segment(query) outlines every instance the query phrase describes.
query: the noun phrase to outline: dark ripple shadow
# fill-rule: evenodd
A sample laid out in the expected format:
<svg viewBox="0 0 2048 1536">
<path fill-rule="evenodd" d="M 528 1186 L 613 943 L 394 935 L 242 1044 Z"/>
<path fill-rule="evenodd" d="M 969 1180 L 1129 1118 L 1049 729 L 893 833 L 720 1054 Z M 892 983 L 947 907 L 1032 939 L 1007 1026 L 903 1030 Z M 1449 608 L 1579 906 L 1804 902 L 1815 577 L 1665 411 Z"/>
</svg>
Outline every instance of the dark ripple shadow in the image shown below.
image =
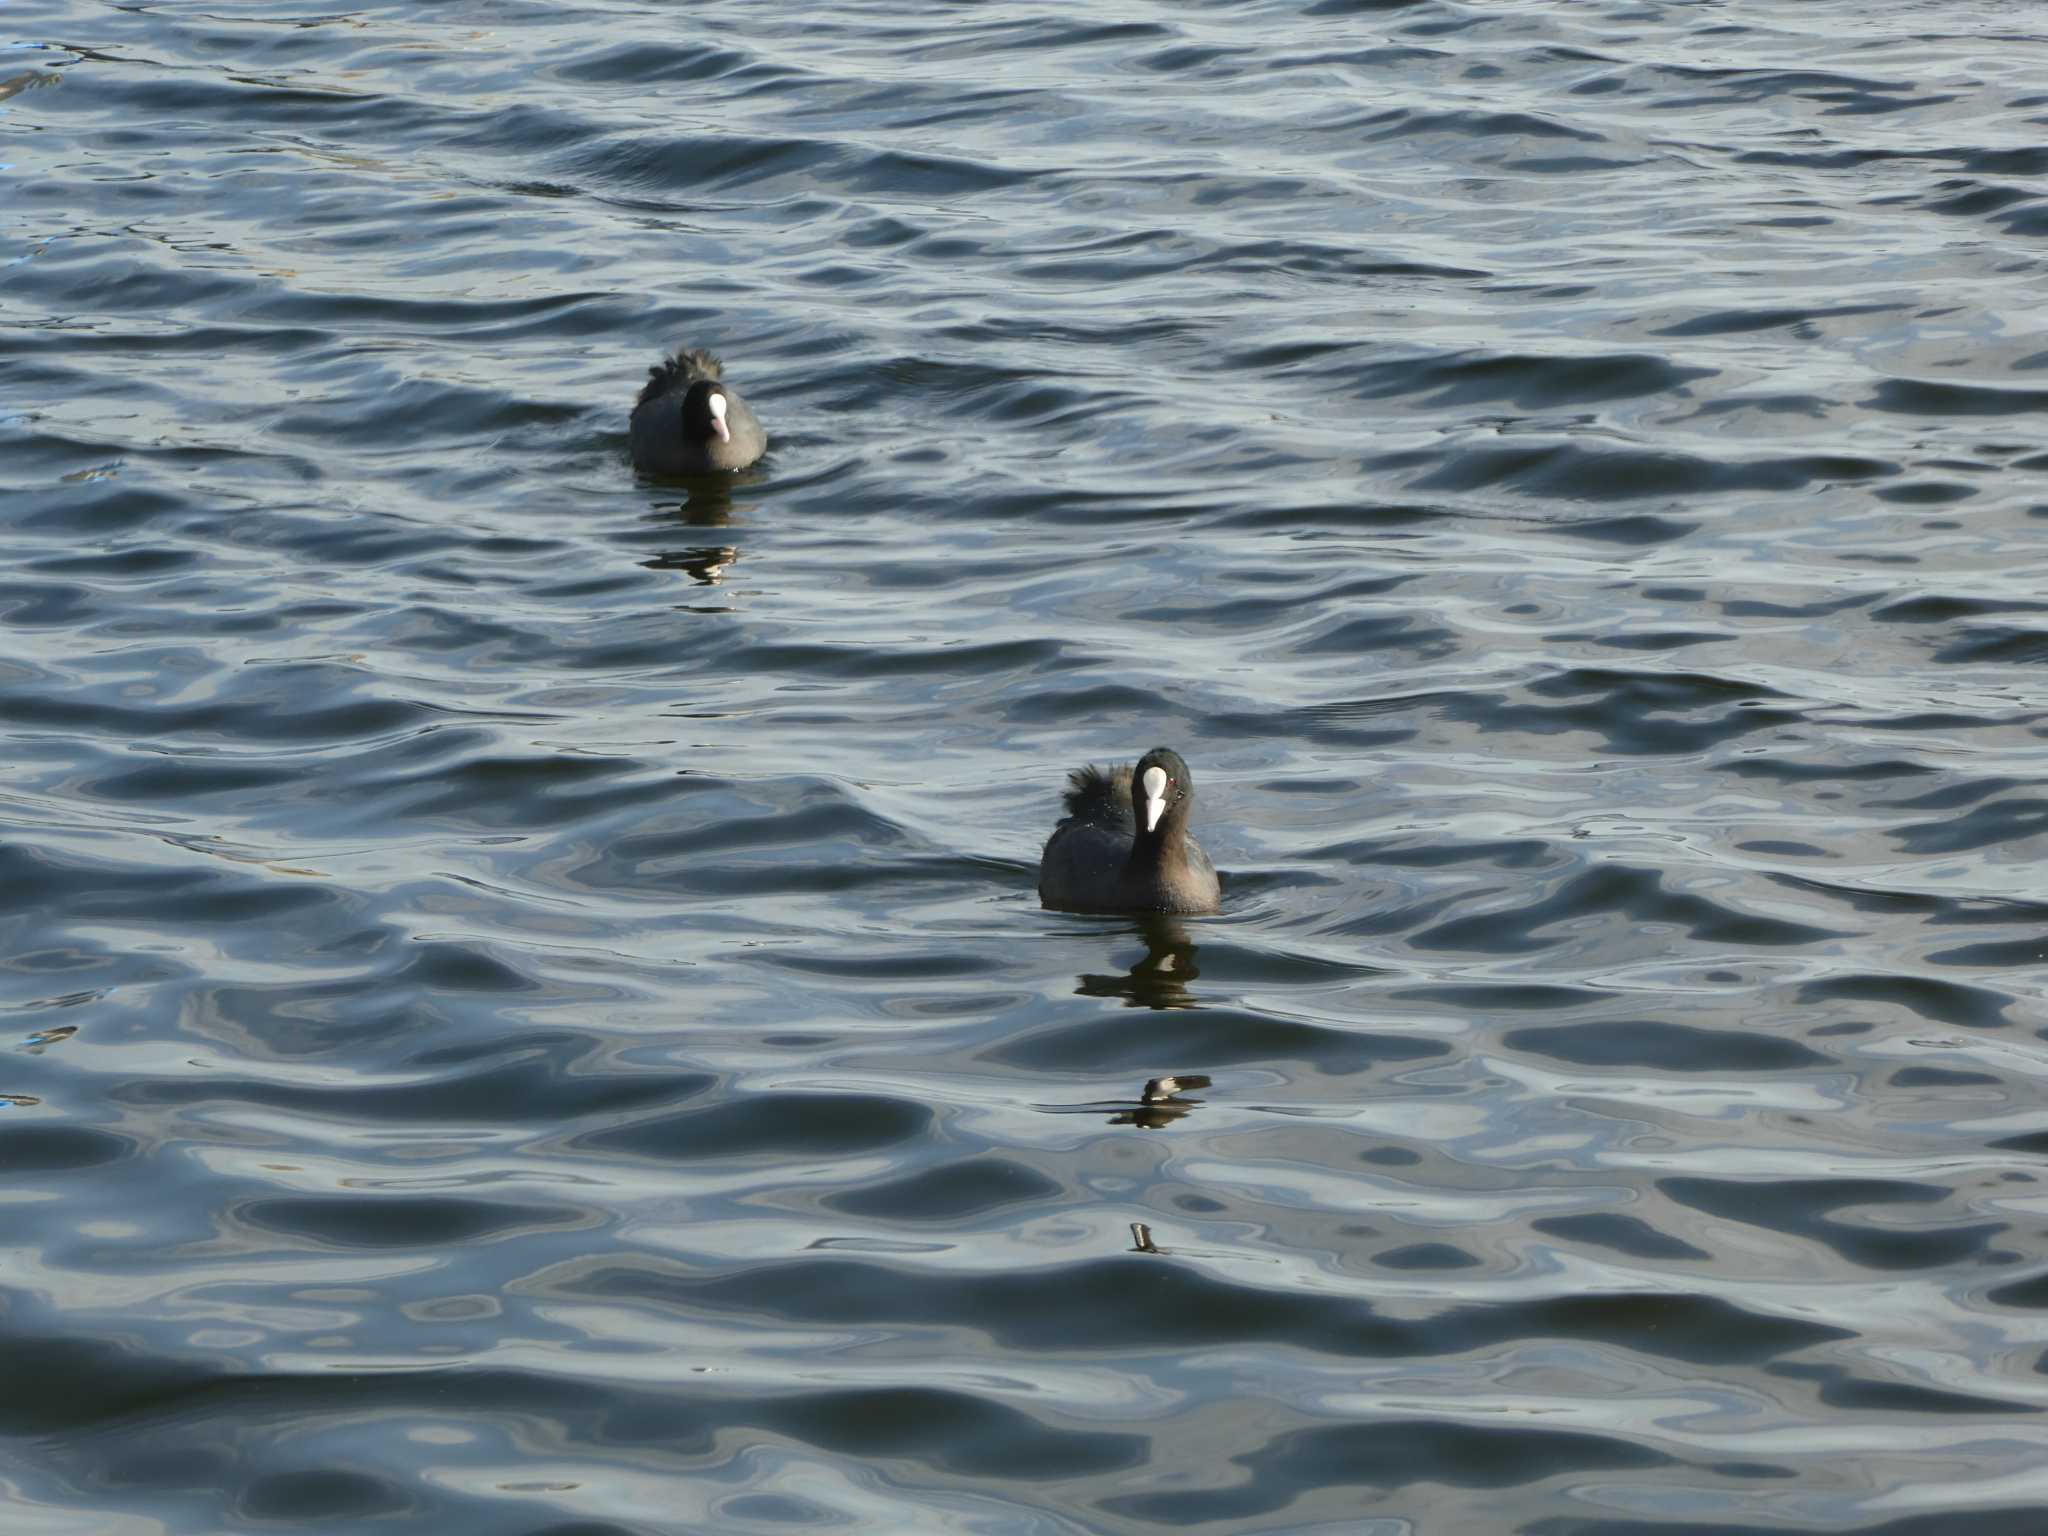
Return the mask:
<svg viewBox="0 0 2048 1536">
<path fill-rule="evenodd" d="M 969 1477 L 1018 1478 L 1030 1483 L 1124 1471 L 1142 1464 L 1150 1447 L 1148 1436 L 1092 1429 L 1056 1430 L 1021 1409 L 978 1395 L 917 1387 L 898 1387 L 857 1391 L 816 1392 L 761 1405 L 757 1422 L 793 1439 L 854 1458 L 909 1457 L 946 1472 Z"/>
<path fill-rule="evenodd" d="M 1890 472 L 1893 466 L 1844 456 L 1810 454 L 1750 459 L 1709 458 L 1675 450 L 1606 445 L 1582 441 L 1535 442 L 1504 446 L 1467 445 L 1456 456 L 1389 454 L 1367 461 L 1374 468 L 1393 471 L 1421 464 L 1427 470 L 1406 482 L 1412 490 L 1467 494 L 1498 489 L 1533 498 L 1560 503 L 1695 498 L 1722 494 L 1793 491 Z"/>
<path fill-rule="evenodd" d="M 1767 685 L 1709 673 L 1678 671 L 1641 671 L 1579 666 L 1536 680 L 1525 691 L 1539 702 L 1523 703 L 1493 697 L 1450 695 L 1443 710 L 1451 718 L 1475 724 L 1483 716 L 1495 730 L 1510 721 L 1513 728 L 1539 735 L 1578 730 L 1597 737 L 1605 750 L 1622 754 L 1691 755 L 1754 733 L 1775 730 L 1803 721 L 1806 712 L 1795 706 L 1770 702 L 1786 696 Z"/>
<path fill-rule="evenodd" d="M 230 1507 L 238 1517 L 259 1522 L 287 1522 L 309 1519 L 382 1519 L 422 1513 L 420 1505 L 401 1484 L 388 1477 L 364 1471 L 322 1469 L 271 1474 L 252 1480 Z"/>
<path fill-rule="evenodd" d="M 1631 1258 L 1660 1262 L 1676 1260 L 1709 1261 L 1713 1256 L 1708 1252 L 1656 1228 L 1639 1218 L 1611 1213 L 1591 1213 L 1586 1215 L 1540 1218 L 1531 1222 L 1531 1229 L 1568 1242 L 1600 1248 Z"/>
<path fill-rule="evenodd" d="M 1832 1000 L 1890 1005 L 1928 1022 L 1977 1029 L 2001 1029 L 2012 1023 L 2006 1013 L 2018 1000 L 1993 988 L 1920 976 L 1855 973 L 1822 978 L 1802 984 L 1798 993 L 1799 1002 L 1817 1004 Z"/>
<path fill-rule="evenodd" d="M 803 78 L 800 71 L 760 61 L 742 49 L 708 40 L 683 43 L 626 42 L 612 45 L 553 66 L 552 72 L 560 78 L 582 84 L 631 83 L 695 83 L 735 77 L 753 86 L 774 83 L 799 84 Z"/>
<path fill-rule="evenodd" d="M 1654 355 L 1619 353 L 1603 356 L 1456 355 L 1433 358 L 1403 358 L 1355 370 L 1357 393 L 1370 400 L 1422 395 L 1420 403 L 1431 410 L 1503 402 L 1532 411 L 1619 399 L 1636 399 L 1685 390 L 1692 382 L 1715 377 L 1715 369 L 1683 366 Z"/>
<path fill-rule="evenodd" d="M 1933 417 L 1991 417 L 2048 411 L 2048 389 L 2014 389 L 1934 380 L 1892 379 L 1881 382 L 1863 404 L 1871 409 L 1922 418 Z"/>
<path fill-rule="evenodd" d="M 1672 1464 L 1676 1458 L 1622 1437 L 1561 1430 L 1466 1425 L 1446 1420 L 1387 1417 L 1356 1424 L 1299 1429 L 1277 1435 L 1258 1451 L 1230 1458 L 1245 1473 L 1244 1480 L 1222 1489 L 1115 1496 L 1102 1502 L 1103 1509 L 1123 1517 L 1176 1526 L 1219 1519 L 1244 1520 L 1271 1514 L 1293 1503 L 1303 1488 L 1407 1488 L 1419 1482 L 1469 1488 L 1505 1488 L 1566 1474 L 1653 1468 Z"/>
<path fill-rule="evenodd" d="M 2013 1506 L 1988 1509 L 1945 1511 L 1938 1515 L 1918 1515 L 1842 1528 L 1841 1536 L 2031 1536 L 2039 1520 L 2039 1508 Z M 1544 1519 L 1524 1527 L 1525 1536 L 1639 1536 L 1647 1530 L 1654 1530 L 1657 1536 L 1781 1536 L 1791 1528 L 1777 1522 L 1766 1524 L 1680 1521 L 1662 1522 L 1646 1528 L 1640 1520 L 1572 1519 Z"/>
<path fill-rule="evenodd" d="M 1581 1341 L 1693 1364 L 1763 1363 L 1854 1334 L 1838 1327 L 1743 1309 L 1710 1297 L 1645 1292 L 1544 1298 L 1509 1304 L 1451 1306 L 1424 1320 L 1385 1316 L 1357 1295 L 1278 1290 L 1226 1280 L 1186 1266 L 1159 1266 L 1140 1256 L 1119 1255 L 1026 1274 L 930 1274 L 835 1258 L 757 1265 L 727 1276 L 695 1276 L 649 1262 L 599 1267 L 569 1287 L 568 1294 L 613 1302 L 632 1300 L 701 1317 L 722 1313 L 825 1326 L 949 1326 L 1015 1349 L 1081 1355 L 1180 1352 L 1266 1341 L 1333 1359 L 1399 1359 L 1464 1354 L 1529 1336 Z"/>
<path fill-rule="evenodd" d="M 153 1110 L 245 1102 L 295 1111 L 311 1119 L 354 1124 L 387 1122 L 469 1125 L 517 1122 L 519 1106 L 547 1103 L 549 1121 L 564 1125 L 588 1118 L 614 1119 L 651 1106 L 672 1106 L 714 1086 L 711 1075 L 649 1068 L 635 1071 L 606 1070 L 591 1038 L 573 1032 L 527 1032 L 510 1041 L 477 1040 L 418 1051 L 408 1059 L 412 1081 L 396 1080 L 389 1069 L 374 1082 L 310 1085 L 257 1078 L 147 1079 L 120 1085 L 111 1091 L 113 1102 Z"/>
<path fill-rule="evenodd" d="M 339 915 L 353 900 L 347 892 L 301 880 L 265 876 L 245 868 L 167 864 L 151 869 L 130 869 L 73 855 L 66 850 L 15 843 L 0 845 L 0 910 L 27 913 L 59 908 L 73 920 L 131 921 L 146 924 L 167 908 L 176 908 L 190 922 L 231 927 L 287 917 L 303 922 Z"/>
<path fill-rule="evenodd" d="M 904 1176 L 827 1194 L 822 1203 L 828 1208 L 849 1214 L 913 1225 L 966 1223 L 1017 1207 L 1046 1204 L 1069 1192 L 1035 1168 L 1003 1157 L 981 1157 L 921 1170 Z"/>
<path fill-rule="evenodd" d="M 1725 1028 L 1711 1029 L 1647 1020 L 1582 1022 L 1554 1028 L 1521 1027 L 1504 1033 L 1502 1044 L 1576 1066 L 1635 1066 L 1663 1072 L 1790 1072 L 1835 1066 L 1835 1058 L 1793 1041 L 1753 1031 Z"/>
<path fill-rule="evenodd" d="M 1660 871 L 1603 863 L 1558 883 L 1549 895 L 1516 908 L 1453 917 L 1414 932 L 1410 942 L 1418 949 L 1502 954 L 1531 953 L 1564 941 L 1562 935 L 1594 913 L 1611 912 L 1637 926 L 1653 922 L 1679 929 L 1698 942 L 1739 946 L 1794 946 L 1847 936 L 1852 930 L 1835 930 L 1734 909 L 1701 895 L 1668 890 Z"/>
<path fill-rule="evenodd" d="M 1920 1224 L 1908 1229 L 1892 1229 L 1836 1215 L 1842 1208 L 1932 1204 L 1944 1201 L 1949 1191 L 1940 1186 L 1895 1180 L 1861 1179 L 1774 1180 L 1767 1183 L 1693 1178 L 1660 1179 L 1657 1189 L 1677 1203 L 1725 1220 L 1744 1222 L 1795 1235 L 1826 1245 L 1860 1268 L 1880 1272 L 1996 1262 L 1988 1243 L 2009 1228 L 2005 1222 L 1986 1222 L 1960 1226 Z"/>
<path fill-rule="evenodd" d="M 710 1160 L 804 1157 L 843 1157 L 875 1153 L 927 1135 L 936 1117 L 927 1106 L 879 1096 L 842 1092 L 754 1094 L 584 1133 L 565 1142 L 567 1151 L 618 1159 L 687 1164 Z"/>
<path fill-rule="evenodd" d="M 1128 1469 L 1145 1457 L 1146 1436 L 1056 1426 L 1017 1406 L 953 1390 L 924 1387 L 707 1394 L 696 1382 L 683 1390 L 615 1380 L 603 1387 L 499 1368 L 434 1373 L 438 1413 L 458 1414 L 486 1431 L 530 1425 L 519 1440 L 617 1457 L 635 1450 L 651 1453 L 659 1466 L 678 1471 L 713 1454 L 718 1436 L 736 1420 L 775 1437 L 849 1458 L 896 1458 L 958 1476 L 1019 1478 L 1027 1482 L 1081 1477 Z M 273 1458 L 291 1458 L 285 1438 L 317 1443 L 359 1416 L 387 1414 L 410 1399 L 405 1375 L 374 1373 L 335 1377 L 278 1371 L 247 1380 L 177 1367 L 154 1375 L 128 1375 L 126 1391 L 73 1418 L 73 1433 L 95 1434 L 77 1449 L 98 1450 L 96 1431 L 145 1425 L 204 1458 L 209 1437 L 233 1427 L 244 1476 Z M 324 1493 L 372 1506 L 444 1501 L 444 1494 L 417 1495 L 420 1484 L 395 1484 L 372 1472 L 329 1467 L 316 1478 L 305 1471 L 254 1472 L 240 1499 L 280 1503 Z M 181 1471 L 166 1458 L 121 1458 L 131 1488 L 181 1487 Z M 78 1345 L 60 1339 L 33 1351 L 48 1364 L 76 1364 Z"/>
<path fill-rule="evenodd" d="M 135 1158 L 141 1149 L 135 1138 L 117 1132 L 84 1126 L 48 1123 L 0 1125 L 0 1163 L 18 1176 L 80 1172 L 116 1164 Z"/>
<path fill-rule="evenodd" d="M 373 1195 L 357 1191 L 344 1196 L 267 1198 L 244 1202 L 226 1213 L 229 1223 L 283 1241 L 275 1246 L 289 1249 L 326 1248 L 350 1251 L 398 1247 L 437 1250 L 511 1240 L 537 1234 L 588 1230 L 602 1225 L 605 1219 L 587 1208 L 453 1197 L 448 1195 L 398 1197 Z"/>
</svg>

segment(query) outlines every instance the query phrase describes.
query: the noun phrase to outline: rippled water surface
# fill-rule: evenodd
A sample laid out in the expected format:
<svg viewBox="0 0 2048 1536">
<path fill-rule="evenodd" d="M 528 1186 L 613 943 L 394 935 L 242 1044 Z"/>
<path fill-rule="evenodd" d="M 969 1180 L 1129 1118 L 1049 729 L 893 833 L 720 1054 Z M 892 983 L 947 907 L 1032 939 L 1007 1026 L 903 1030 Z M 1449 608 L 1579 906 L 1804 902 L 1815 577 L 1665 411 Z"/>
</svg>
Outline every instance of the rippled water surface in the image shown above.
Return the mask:
<svg viewBox="0 0 2048 1536">
<path fill-rule="evenodd" d="M 622 1536 L 696 1530 L 2034 1533 L 2048 1528 L 2048 884 L 2048 21 L 2027 4 L 1654 3 L 582 4 L 513 0 L 353 8 L 17 0 L 0 10 L 0 1197 L 0 1493 L 31 1536 L 319 1530 Z M 1172 924 L 1042 912 L 1034 872 L 1067 769 L 1169 743 L 1189 758 L 1224 910 Z M 624 425 L 642 370 L 678 342 L 717 347 L 774 435 L 762 465 L 716 484 L 637 479 Z"/>
</svg>

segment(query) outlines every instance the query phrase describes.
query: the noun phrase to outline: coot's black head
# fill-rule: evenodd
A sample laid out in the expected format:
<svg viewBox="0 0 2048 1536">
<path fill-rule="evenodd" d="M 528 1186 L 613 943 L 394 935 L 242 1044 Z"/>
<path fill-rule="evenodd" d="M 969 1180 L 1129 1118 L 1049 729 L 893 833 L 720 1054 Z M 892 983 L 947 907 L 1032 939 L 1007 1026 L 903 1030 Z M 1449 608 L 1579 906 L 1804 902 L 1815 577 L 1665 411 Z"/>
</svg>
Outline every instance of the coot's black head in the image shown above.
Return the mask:
<svg viewBox="0 0 2048 1536">
<path fill-rule="evenodd" d="M 681 419 L 683 436 L 689 442 L 707 442 L 714 439 L 723 443 L 731 442 L 731 433 L 727 423 L 728 399 L 724 388 L 716 381 L 701 379 L 691 384 L 683 398 Z"/>
<path fill-rule="evenodd" d="M 1183 759 L 1173 749 L 1158 747 L 1147 753 L 1134 767 L 1131 782 L 1132 803 L 1140 840 L 1165 837 L 1184 827 L 1191 808 L 1193 788 L 1191 775 Z"/>
</svg>

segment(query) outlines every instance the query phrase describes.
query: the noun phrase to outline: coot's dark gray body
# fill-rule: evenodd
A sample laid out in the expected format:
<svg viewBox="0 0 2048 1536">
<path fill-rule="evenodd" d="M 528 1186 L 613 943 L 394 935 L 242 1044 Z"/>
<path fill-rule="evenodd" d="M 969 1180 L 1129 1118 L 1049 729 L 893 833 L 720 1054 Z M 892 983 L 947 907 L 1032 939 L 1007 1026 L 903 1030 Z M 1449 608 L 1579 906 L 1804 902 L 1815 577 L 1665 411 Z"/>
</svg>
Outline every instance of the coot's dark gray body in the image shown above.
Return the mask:
<svg viewBox="0 0 2048 1536">
<path fill-rule="evenodd" d="M 1133 768 L 1086 767 L 1072 772 L 1065 798 L 1068 813 L 1048 839 L 1041 860 L 1039 892 L 1043 905 L 1071 911 L 1201 913 L 1216 911 L 1220 898 L 1219 880 L 1210 859 L 1187 832 L 1194 786 L 1184 761 L 1171 749 L 1154 748 Z M 1145 804 L 1142 816 L 1133 804 L 1134 781 Z"/>
<path fill-rule="evenodd" d="M 631 453 L 636 470 L 655 475 L 690 475 L 742 469 L 759 459 L 768 441 L 759 421 L 735 389 L 722 381 L 722 364 L 710 351 L 683 350 L 651 370 L 630 417 Z"/>
</svg>

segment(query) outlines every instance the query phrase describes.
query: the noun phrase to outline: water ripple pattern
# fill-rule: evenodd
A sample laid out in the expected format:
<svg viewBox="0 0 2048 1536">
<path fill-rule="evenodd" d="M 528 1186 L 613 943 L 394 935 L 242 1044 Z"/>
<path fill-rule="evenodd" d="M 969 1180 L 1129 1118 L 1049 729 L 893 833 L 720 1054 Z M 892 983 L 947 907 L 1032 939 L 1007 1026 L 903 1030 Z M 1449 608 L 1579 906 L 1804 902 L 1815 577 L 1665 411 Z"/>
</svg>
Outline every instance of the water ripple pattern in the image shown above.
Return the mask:
<svg viewBox="0 0 2048 1536">
<path fill-rule="evenodd" d="M 417 1530 L 444 1536 L 653 1536 L 698 1531 L 1797 1533 L 2023 1536 L 2048 1528 L 2048 689 L 2048 24 L 2019 4 L 1378 0 L 912 6 L 489 0 L 309 11 L 290 0 L 11 0 L 0 23 L 0 1178 L 10 1217 L 0 1255 L 0 1524 L 34 1536 Z M 1226 877 L 1218 916 L 1161 922 L 1043 912 L 1034 871 L 1068 769 L 1176 746 L 1201 782 L 1194 829 Z M 760 466 L 716 483 L 636 479 L 624 423 L 645 367 L 678 343 L 716 347 L 774 436 Z"/>
</svg>

